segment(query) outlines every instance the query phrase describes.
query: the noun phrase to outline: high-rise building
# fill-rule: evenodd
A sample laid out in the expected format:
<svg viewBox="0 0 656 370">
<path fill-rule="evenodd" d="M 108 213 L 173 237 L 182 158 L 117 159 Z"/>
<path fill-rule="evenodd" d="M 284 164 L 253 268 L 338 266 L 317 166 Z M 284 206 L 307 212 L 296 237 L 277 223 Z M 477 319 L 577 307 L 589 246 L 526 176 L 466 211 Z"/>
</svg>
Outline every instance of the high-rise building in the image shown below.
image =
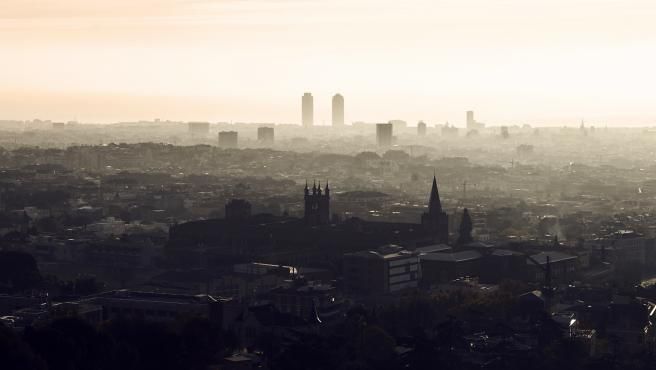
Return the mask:
<svg viewBox="0 0 656 370">
<path fill-rule="evenodd" d="M 466 127 L 469 129 L 471 129 L 474 124 L 475 126 L 474 111 L 467 111 L 466 114 Z"/>
<path fill-rule="evenodd" d="M 467 111 L 466 114 L 466 124 L 467 130 L 475 130 L 484 129 L 485 125 L 485 124 L 476 121 L 474 117 L 474 111 Z"/>
<path fill-rule="evenodd" d="M 426 135 L 427 125 L 422 121 L 420 121 L 417 126 L 417 134 L 420 136 L 424 136 Z"/>
<path fill-rule="evenodd" d="M 313 97 L 311 93 L 304 93 L 302 100 L 302 125 L 305 127 L 309 127 L 313 126 L 314 111 L 313 106 Z"/>
<path fill-rule="evenodd" d="M 380 124 L 376 124 L 376 135 L 377 145 L 380 147 L 388 147 L 392 145 L 393 127 L 392 123 L 382 123 Z"/>
<path fill-rule="evenodd" d="M 344 126 L 344 97 L 340 94 L 335 94 L 332 99 L 332 126 Z"/>
<path fill-rule="evenodd" d="M 262 143 L 268 144 L 272 144 L 274 141 L 274 128 L 272 127 L 259 127 L 257 131 L 257 140 Z"/>
<path fill-rule="evenodd" d="M 236 131 L 221 131 L 218 135 L 218 139 L 219 145 L 220 147 L 229 148 L 237 148 L 238 146 L 238 132 Z"/>
</svg>

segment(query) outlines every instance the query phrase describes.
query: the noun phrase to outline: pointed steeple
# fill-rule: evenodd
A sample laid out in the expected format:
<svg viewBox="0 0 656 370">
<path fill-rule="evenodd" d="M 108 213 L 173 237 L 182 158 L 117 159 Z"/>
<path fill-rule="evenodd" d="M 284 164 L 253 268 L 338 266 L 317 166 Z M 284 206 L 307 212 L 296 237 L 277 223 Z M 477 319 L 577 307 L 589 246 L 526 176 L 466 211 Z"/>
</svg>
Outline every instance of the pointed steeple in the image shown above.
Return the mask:
<svg viewBox="0 0 656 370">
<path fill-rule="evenodd" d="M 429 202 L 429 214 L 435 215 L 442 211 L 441 201 L 440 201 L 437 184 L 436 178 L 435 174 L 434 176 L 431 191 Z"/>
<path fill-rule="evenodd" d="M 314 180 L 314 182 L 312 190 L 312 194 L 315 195 L 316 195 L 317 188 L 316 185 L 316 180 Z"/>
<path fill-rule="evenodd" d="M 325 191 L 325 195 L 328 196 L 329 196 L 330 192 L 328 181 L 329 180 L 326 180 Z"/>
<path fill-rule="evenodd" d="M 309 193 L 308 182 L 306 178 L 306 185 L 305 183 L 304 193 L 306 196 L 310 194 Z"/>
</svg>

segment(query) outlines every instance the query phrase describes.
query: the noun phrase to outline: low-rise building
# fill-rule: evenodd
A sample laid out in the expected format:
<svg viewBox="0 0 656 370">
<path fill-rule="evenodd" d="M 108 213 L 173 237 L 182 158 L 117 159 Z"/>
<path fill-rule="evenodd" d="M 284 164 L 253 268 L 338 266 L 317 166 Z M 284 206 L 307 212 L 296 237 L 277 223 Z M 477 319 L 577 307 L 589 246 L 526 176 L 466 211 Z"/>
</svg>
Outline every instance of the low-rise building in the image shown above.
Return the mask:
<svg viewBox="0 0 656 370">
<path fill-rule="evenodd" d="M 104 320 L 123 317 L 132 318 L 137 318 L 152 321 L 172 321 L 180 317 L 202 317 L 221 324 L 226 327 L 239 312 L 239 307 L 233 300 L 204 295 L 190 295 L 122 290 L 104 292 L 81 302 L 102 306 Z"/>
<path fill-rule="evenodd" d="M 395 245 L 389 245 L 380 248 L 376 251 L 364 251 L 346 254 L 344 258 L 344 277 L 347 291 L 354 293 L 367 294 L 383 294 L 394 293 L 405 290 L 417 288 L 420 277 L 419 262 L 418 255 Z"/>
</svg>

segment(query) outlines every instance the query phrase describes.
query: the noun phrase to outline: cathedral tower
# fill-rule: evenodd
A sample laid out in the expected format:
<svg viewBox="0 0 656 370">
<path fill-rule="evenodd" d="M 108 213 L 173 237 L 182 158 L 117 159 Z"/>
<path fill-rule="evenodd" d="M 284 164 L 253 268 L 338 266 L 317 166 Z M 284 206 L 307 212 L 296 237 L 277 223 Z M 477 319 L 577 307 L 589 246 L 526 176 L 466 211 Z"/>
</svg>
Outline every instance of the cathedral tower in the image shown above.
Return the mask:
<svg viewBox="0 0 656 370">
<path fill-rule="evenodd" d="M 422 226 L 433 235 L 434 241 L 441 243 L 448 243 L 448 215 L 443 211 L 439 195 L 436 177 L 434 176 L 430 195 L 429 199 L 428 212 L 425 212 L 422 216 Z"/>
<path fill-rule="evenodd" d="M 324 225 L 329 224 L 330 220 L 330 212 L 329 208 L 330 204 L 330 189 L 327 181 L 324 189 L 321 188 L 321 183 L 317 186 L 316 182 L 314 183 L 311 192 L 306 181 L 306 185 L 304 191 L 305 208 L 304 217 L 307 225 L 311 226 Z"/>
</svg>

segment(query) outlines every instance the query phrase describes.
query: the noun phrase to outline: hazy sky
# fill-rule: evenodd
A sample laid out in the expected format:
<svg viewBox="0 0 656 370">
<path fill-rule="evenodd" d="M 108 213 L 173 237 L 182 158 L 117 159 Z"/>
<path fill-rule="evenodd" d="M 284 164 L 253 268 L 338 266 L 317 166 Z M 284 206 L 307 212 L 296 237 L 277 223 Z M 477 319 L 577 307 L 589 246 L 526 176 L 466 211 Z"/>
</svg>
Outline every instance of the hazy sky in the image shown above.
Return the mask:
<svg viewBox="0 0 656 370">
<path fill-rule="evenodd" d="M 179 120 L 300 122 L 300 98 L 306 90 L 315 95 L 315 123 L 330 122 L 330 97 L 338 91 L 345 96 L 347 121 L 425 120 L 431 123 L 464 123 L 464 110 L 475 109 L 479 120 L 489 123 L 575 124 L 583 118 L 592 124 L 656 124 L 656 1 L 652 0 L 263 0 L 0 0 L 0 119 L 41 119 L 95 121 L 133 120 L 158 118 Z"/>
</svg>

